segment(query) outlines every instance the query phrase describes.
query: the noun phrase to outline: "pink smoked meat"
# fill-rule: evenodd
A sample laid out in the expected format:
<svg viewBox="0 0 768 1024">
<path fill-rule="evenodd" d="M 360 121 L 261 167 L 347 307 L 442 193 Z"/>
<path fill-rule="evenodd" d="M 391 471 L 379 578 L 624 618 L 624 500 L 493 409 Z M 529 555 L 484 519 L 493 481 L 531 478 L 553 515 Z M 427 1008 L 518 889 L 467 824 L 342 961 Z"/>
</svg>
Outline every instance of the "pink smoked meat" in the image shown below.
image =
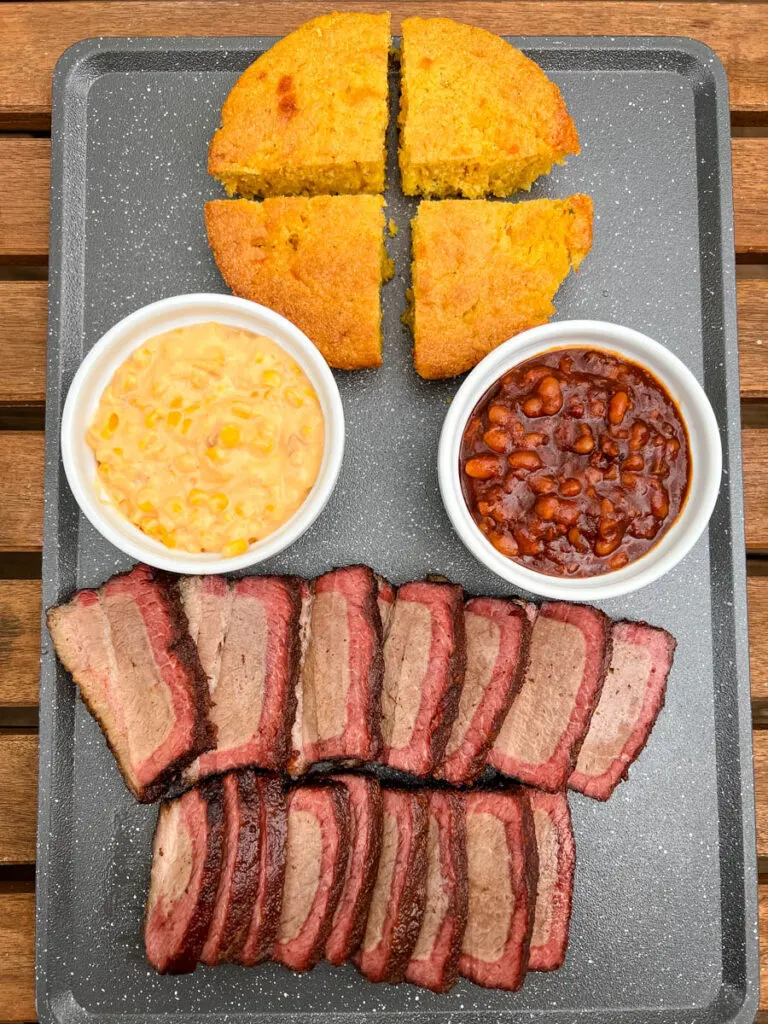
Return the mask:
<svg viewBox="0 0 768 1024">
<path fill-rule="evenodd" d="M 372 570 L 364 566 L 350 566 L 327 573 L 315 580 L 310 614 L 309 637 L 301 668 L 300 687 L 301 719 L 295 731 L 295 748 L 290 770 L 298 775 L 315 762 L 332 761 L 354 764 L 376 759 L 381 745 L 380 718 L 383 669 L 381 620 L 377 600 L 377 584 Z"/>
<path fill-rule="evenodd" d="M 618 622 L 613 625 L 612 636 L 613 643 L 611 663 L 601 695 L 579 754 L 575 769 L 568 781 L 569 787 L 597 800 L 607 800 L 619 782 L 627 777 L 629 767 L 643 750 L 665 700 L 667 679 L 673 663 L 676 641 L 668 632 L 642 623 Z"/>
<path fill-rule="evenodd" d="M 513 702 L 489 754 L 489 763 L 500 772 L 542 789 L 556 791 L 564 789 L 573 770 L 604 682 L 611 653 L 610 620 L 600 611 L 589 606 L 553 602 L 543 604 L 532 628 L 528 664 L 522 687 Z"/>
<path fill-rule="evenodd" d="M 185 773 L 186 782 L 247 765 L 280 771 L 287 764 L 299 658 L 300 584 L 293 578 L 252 576 L 229 582 L 218 576 L 184 578 L 178 583 L 193 639 L 196 644 L 207 679 L 212 702 L 211 717 L 218 731 L 217 746 L 194 762 Z"/>
<path fill-rule="evenodd" d="M 73 677 L 85 704 L 100 726 L 129 788 L 140 802 L 156 801 L 175 780 L 181 770 L 215 742 L 215 732 L 209 721 L 209 697 L 198 655 L 186 629 L 186 620 L 175 591 L 164 575 L 140 564 L 130 572 L 112 577 L 100 590 L 81 590 L 67 603 L 51 609 L 46 620 L 59 658 Z"/>
<path fill-rule="evenodd" d="M 183 973 L 193 971 L 201 954 L 214 912 L 224 848 L 224 812 L 221 781 L 211 780 L 200 787 L 161 805 L 154 837 L 150 886 L 144 924 L 146 954 L 149 962 L 159 973 Z"/>
<path fill-rule="evenodd" d="M 530 946 L 528 969 L 538 971 L 552 971 L 562 966 L 567 951 L 576 852 L 569 808 L 565 793 L 552 793 L 531 789 L 527 793 L 533 814 L 539 865 L 538 884 L 533 929 Z"/>
<path fill-rule="evenodd" d="M 379 783 L 372 777 L 339 774 L 331 779 L 347 788 L 351 818 L 351 839 L 343 890 L 334 916 L 332 928 L 326 944 L 325 958 L 335 965 L 342 965 L 358 948 L 364 936 L 380 856 L 382 836 L 382 797 Z"/>
<path fill-rule="evenodd" d="M 461 794 L 435 790 L 428 793 L 428 825 L 426 902 L 419 935 L 406 972 L 406 980 L 437 992 L 447 992 L 456 982 L 468 907 L 468 876 L 464 800 Z"/>
<path fill-rule="evenodd" d="M 288 825 L 286 847 L 286 868 L 281 917 L 273 959 L 296 971 L 311 970 L 323 956 L 344 883 L 350 836 L 349 798 L 345 787 L 334 783 L 297 787 L 290 792 L 288 803 Z"/>
<path fill-rule="evenodd" d="M 390 767 L 422 776 L 429 775 L 442 760 L 450 733 L 457 714 L 466 661 L 462 588 L 451 584 L 415 582 L 399 588 L 384 648 L 384 676 L 382 706 L 383 761 Z"/>
<path fill-rule="evenodd" d="M 474 598 L 466 603 L 464 615 L 466 638 L 466 667 L 457 716 L 447 744 L 444 761 L 437 771 L 438 776 L 454 784 L 470 783 L 475 780 L 485 767 L 488 752 L 521 685 L 527 664 L 531 627 L 524 609 L 517 603 L 507 600 L 487 598 Z"/>
<path fill-rule="evenodd" d="M 469 897 L 467 919 L 459 968 L 463 976 L 484 987 L 517 990 L 522 984 L 527 968 L 537 889 L 538 863 L 533 818 L 527 798 L 519 791 L 469 793 L 465 797 Z"/>
<path fill-rule="evenodd" d="M 394 586 L 386 579 L 376 574 L 377 594 L 377 601 L 379 609 L 382 626 L 382 635 L 385 640 L 387 634 L 395 602 L 396 594 Z"/>
<path fill-rule="evenodd" d="M 360 972 L 371 982 L 403 982 L 419 933 L 426 900 L 427 840 L 427 797 L 424 791 L 383 790 L 383 826 L 381 855 L 364 937 L 360 948 L 353 959 Z"/>
<path fill-rule="evenodd" d="M 249 900 L 251 915 L 241 947 L 231 959 L 248 967 L 272 959 L 280 920 L 285 872 L 285 863 L 287 828 L 287 807 L 281 779 L 259 776 L 255 782 L 255 801 L 258 807 L 260 836 L 259 855 L 256 871 L 253 878 L 254 894 Z"/>
<path fill-rule="evenodd" d="M 224 846 L 221 872 L 213 917 L 200 958 L 201 962 L 211 965 L 232 960 L 240 951 L 252 916 L 258 873 L 260 849 L 260 814 L 255 775 L 250 769 L 228 774 L 222 778 L 224 809 Z"/>
</svg>

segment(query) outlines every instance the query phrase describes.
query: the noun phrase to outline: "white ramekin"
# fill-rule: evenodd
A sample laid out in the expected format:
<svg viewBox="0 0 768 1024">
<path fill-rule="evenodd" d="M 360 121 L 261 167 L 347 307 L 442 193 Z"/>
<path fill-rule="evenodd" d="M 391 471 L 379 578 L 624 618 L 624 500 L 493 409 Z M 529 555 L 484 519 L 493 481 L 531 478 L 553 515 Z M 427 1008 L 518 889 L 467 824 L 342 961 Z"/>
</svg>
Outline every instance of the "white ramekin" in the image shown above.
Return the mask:
<svg viewBox="0 0 768 1024">
<path fill-rule="evenodd" d="M 221 573 L 255 565 L 279 553 L 303 534 L 321 513 L 336 484 L 343 458 L 345 431 L 343 409 L 337 385 L 325 360 L 304 333 L 278 313 L 244 299 L 218 294 L 192 294 L 171 297 L 141 308 L 115 325 L 94 345 L 78 369 L 67 396 L 61 426 L 61 453 L 68 482 L 84 515 L 107 540 L 130 557 L 162 569 L 185 574 Z M 113 507 L 99 499 L 96 458 L 86 442 L 86 433 L 107 383 L 130 353 L 151 337 L 180 327 L 213 321 L 265 335 L 280 345 L 301 366 L 318 396 L 325 421 L 325 449 L 317 480 L 301 507 L 280 529 L 254 544 L 242 555 L 227 559 L 216 553 L 195 554 L 170 549 L 142 532 Z"/>
<path fill-rule="evenodd" d="M 526 331 L 499 346 L 479 363 L 463 382 L 452 402 L 443 425 L 438 452 L 438 473 L 442 499 L 454 528 L 470 551 L 493 572 L 517 587 L 537 595 L 561 600 L 590 601 L 621 596 L 654 582 L 680 562 L 701 535 L 713 511 L 719 491 L 722 468 L 722 450 L 716 417 L 702 388 L 689 369 L 665 347 L 633 329 L 597 321 L 566 321 L 552 323 Z M 461 488 L 459 458 L 462 435 L 470 414 L 487 390 L 510 368 L 548 350 L 565 347 L 600 348 L 614 352 L 646 367 L 663 384 L 677 403 L 688 430 L 692 468 L 689 495 L 679 518 L 654 548 L 641 558 L 619 570 L 595 577 L 574 579 L 549 576 L 526 567 L 500 554 L 480 531 L 468 511 Z"/>
</svg>

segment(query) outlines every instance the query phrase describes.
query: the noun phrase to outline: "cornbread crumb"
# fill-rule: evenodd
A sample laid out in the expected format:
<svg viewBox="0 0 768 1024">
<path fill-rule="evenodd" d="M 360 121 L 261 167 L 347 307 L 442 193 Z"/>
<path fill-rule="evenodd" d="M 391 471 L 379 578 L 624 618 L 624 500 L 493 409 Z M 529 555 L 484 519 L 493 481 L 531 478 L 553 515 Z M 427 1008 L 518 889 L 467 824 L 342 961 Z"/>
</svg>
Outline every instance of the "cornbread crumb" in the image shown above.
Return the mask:
<svg viewBox="0 0 768 1024">
<path fill-rule="evenodd" d="M 382 192 L 385 184 L 385 135 L 388 118 L 388 57 L 390 42 L 390 14 L 334 13 L 313 19 L 279 41 L 245 70 L 227 97 L 222 110 L 222 124 L 210 142 L 208 172 L 220 180 L 229 195 L 240 194 L 246 197 L 301 194 Z"/>
<path fill-rule="evenodd" d="M 576 270 L 592 246 L 593 203 L 589 196 L 577 194 L 562 200 L 540 199 L 517 203 L 453 200 L 421 203 L 412 224 L 413 252 L 413 295 L 411 312 L 415 367 L 420 376 L 430 379 L 449 377 L 469 370 L 498 345 L 522 331 L 546 322 L 555 311 L 551 300 L 571 268 Z"/>
<path fill-rule="evenodd" d="M 426 19 L 413 17 L 402 23 L 400 138 L 399 158 L 403 193 L 438 198 L 451 195 L 479 198 L 486 195 L 507 196 L 518 190 L 529 189 L 536 178 L 551 171 L 553 165 L 563 163 L 566 156 L 580 152 L 577 132 L 557 86 L 549 80 L 540 67 L 503 39 L 482 29 L 443 18 Z"/>
<path fill-rule="evenodd" d="M 236 295 L 258 302 L 282 314 L 307 334 L 333 368 L 356 369 L 379 366 L 382 360 L 380 287 L 393 271 L 384 246 L 384 199 L 378 195 L 269 198 L 260 203 L 247 200 L 219 200 L 206 203 L 205 216 L 209 242 L 223 279 Z"/>
<path fill-rule="evenodd" d="M 393 238 L 397 235 L 398 231 L 398 226 L 394 220 L 395 219 L 390 218 L 388 222 L 388 232 L 389 236 Z"/>
</svg>

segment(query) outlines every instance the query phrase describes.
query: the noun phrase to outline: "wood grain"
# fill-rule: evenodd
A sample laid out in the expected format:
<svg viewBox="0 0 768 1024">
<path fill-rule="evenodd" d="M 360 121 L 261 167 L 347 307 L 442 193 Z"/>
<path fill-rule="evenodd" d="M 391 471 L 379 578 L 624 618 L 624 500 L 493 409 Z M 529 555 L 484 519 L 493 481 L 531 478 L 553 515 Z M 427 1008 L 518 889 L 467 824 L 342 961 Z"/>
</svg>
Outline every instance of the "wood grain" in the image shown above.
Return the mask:
<svg viewBox="0 0 768 1024">
<path fill-rule="evenodd" d="M 0 481 L 4 482 L 0 490 L 0 551 L 36 551 L 41 549 L 42 539 L 44 436 L 42 432 L 5 431 L 0 433 Z"/>
<path fill-rule="evenodd" d="M 31 864 L 35 862 L 38 737 L 36 733 L 0 733 L 0 864 Z"/>
<path fill-rule="evenodd" d="M 731 108 L 757 118 L 768 113 L 768 37 L 762 5 L 747 3 L 607 3 L 552 0 L 546 3 L 457 0 L 445 2 L 360 2 L 341 0 L 331 3 L 284 0 L 246 2 L 187 0 L 148 2 L 3 3 L 3 29 L 0 35 L 0 126 L 43 128 L 50 122 L 51 76 L 56 60 L 70 43 L 92 36 L 201 35 L 229 35 L 284 34 L 314 15 L 336 9 L 392 10 L 395 32 L 404 16 L 415 13 L 425 16 L 440 14 L 479 25 L 504 35 L 655 35 L 659 33 L 691 37 L 710 45 L 724 62 L 729 76 Z"/>
<path fill-rule="evenodd" d="M 768 576 L 757 576 L 748 578 L 749 637 L 750 651 L 750 668 L 751 690 L 753 700 L 768 700 Z M 768 789 L 765 791 L 766 813 L 768 813 Z"/>
<path fill-rule="evenodd" d="M 24 405 L 28 404 L 41 405 L 45 399 L 47 302 L 47 283 L 40 281 L 0 281 L 0 355 L 3 370 L 0 374 L 0 404 Z"/>
<path fill-rule="evenodd" d="M 747 428 L 742 431 L 744 478 L 745 526 L 747 550 L 756 553 L 768 553 L 768 429 Z"/>
<path fill-rule="evenodd" d="M 34 892 L 0 892 L 0 1020 L 8 1022 L 32 1021 L 36 1019 L 34 992 Z"/>
<path fill-rule="evenodd" d="M 50 142 L 44 139 L 17 138 L 9 136 L 0 138 L 0 262 L 45 261 L 48 253 L 48 231 Z M 768 138 L 735 138 L 732 143 L 735 197 L 735 243 L 737 252 L 753 256 L 758 253 L 768 253 L 768 219 L 765 215 L 764 203 L 768 188 Z"/>
<path fill-rule="evenodd" d="M 740 386 L 742 399 L 749 401 L 768 398 L 768 279 L 750 279 L 737 282 L 737 295 L 739 339 Z M 768 215 L 764 219 L 768 224 Z"/>
<path fill-rule="evenodd" d="M 38 702 L 39 680 L 41 580 L 0 580 L 0 707 L 13 707 L 36 706 Z"/>
</svg>

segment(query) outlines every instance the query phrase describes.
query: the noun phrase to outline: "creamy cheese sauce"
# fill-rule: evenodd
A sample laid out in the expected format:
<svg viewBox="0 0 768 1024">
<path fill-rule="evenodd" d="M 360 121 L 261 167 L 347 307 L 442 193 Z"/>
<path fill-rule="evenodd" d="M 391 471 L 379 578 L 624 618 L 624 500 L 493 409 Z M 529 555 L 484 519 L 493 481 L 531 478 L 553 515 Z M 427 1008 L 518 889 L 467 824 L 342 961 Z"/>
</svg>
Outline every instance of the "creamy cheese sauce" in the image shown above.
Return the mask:
<svg viewBox="0 0 768 1024">
<path fill-rule="evenodd" d="M 317 479 L 324 450 L 324 420 L 319 400 L 303 370 L 281 347 L 264 336 L 218 323 L 200 323 L 150 338 L 121 365 L 104 392 L 86 438 L 96 457 L 102 500 L 114 505 L 139 529 L 170 547 L 190 552 L 218 552 L 229 558 L 244 553 L 250 545 L 274 532 L 300 508 Z"/>
</svg>

